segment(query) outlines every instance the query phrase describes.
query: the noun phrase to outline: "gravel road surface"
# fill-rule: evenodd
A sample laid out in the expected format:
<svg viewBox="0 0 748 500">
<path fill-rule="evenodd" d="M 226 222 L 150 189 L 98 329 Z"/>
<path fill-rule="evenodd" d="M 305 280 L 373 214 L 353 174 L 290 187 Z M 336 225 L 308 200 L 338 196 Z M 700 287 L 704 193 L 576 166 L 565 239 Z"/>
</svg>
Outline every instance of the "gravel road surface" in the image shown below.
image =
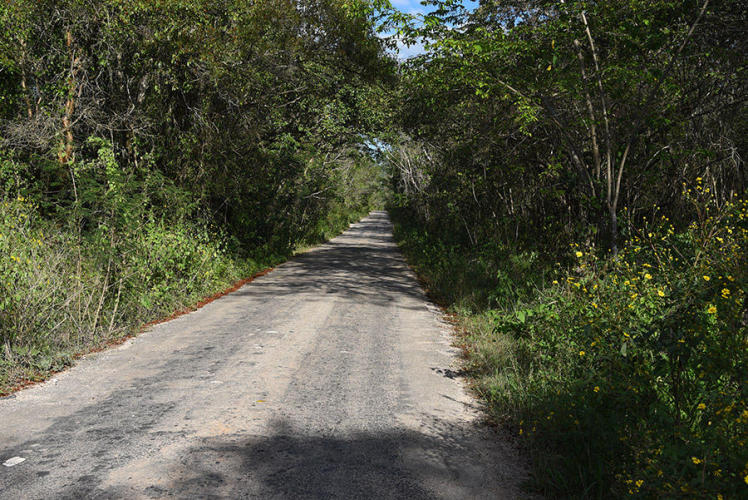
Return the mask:
<svg viewBox="0 0 748 500">
<path fill-rule="evenodd" d="M 482 424 L 477 405 L 465 390 L 449 326 L 441 321 L 439 311 L 428 302 L 393 241 L 390 222 L 384 212 L 374 212 L 339 237 L 288 262 L 237 291 L 197 311 L 155 327 L 118 347 L 89 356 L 48 382 L 0 400 L 0 486 L 0 498 L 447 498 L 521 498 L 518 488 L 525 474 L 516 452 L 493 430 Z"/>
</svg>

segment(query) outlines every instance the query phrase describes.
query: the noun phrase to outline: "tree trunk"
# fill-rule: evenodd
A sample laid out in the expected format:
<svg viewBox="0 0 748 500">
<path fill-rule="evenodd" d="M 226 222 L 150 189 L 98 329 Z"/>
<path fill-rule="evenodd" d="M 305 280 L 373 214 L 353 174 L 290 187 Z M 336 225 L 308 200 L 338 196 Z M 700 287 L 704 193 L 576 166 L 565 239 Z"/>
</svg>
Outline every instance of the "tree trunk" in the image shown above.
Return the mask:
<svg viewBox="0 0 748 500">
<path fill-rule="evenodd" d="M 76 104 L 76 95 L 78 91 L 76 79 L 80 60 L 76 55 L 73 45 L 73 38 L 71 30 L 67 30 L 65 35 L 68 52 L 70 56 L 70 67 L 68 81 L 68 90 L 62 122 L 63 126 L 62 149 L 59 155 L 59 160 L 60 164 L 65 165 L 74 162 L 74 138 L 72 128 L 72 122 Z"/>
<path fill-rule="evenodd" d="M 610 236 L 611 240 L 610 244 L 611 250 L 614 256 L 616 256 L 618 252 L 617 240 L 618 236 L 618 230 L 617 211 L 614 207 L 610 207 L 609 211 L 610 225 Z"/>
<path fill-rule="evenodd" d="M 27 47 L 25 40 L 21 40 L 20 44 L 21 46 L 21 58 L 20 62 L 21 74 L 21 85 L 28 118 L 31 120 L 34 116 L 31 98 L 29 94 L 27 79 L 26 65 L 27 55 L 26 47 Z"/>
</svg>

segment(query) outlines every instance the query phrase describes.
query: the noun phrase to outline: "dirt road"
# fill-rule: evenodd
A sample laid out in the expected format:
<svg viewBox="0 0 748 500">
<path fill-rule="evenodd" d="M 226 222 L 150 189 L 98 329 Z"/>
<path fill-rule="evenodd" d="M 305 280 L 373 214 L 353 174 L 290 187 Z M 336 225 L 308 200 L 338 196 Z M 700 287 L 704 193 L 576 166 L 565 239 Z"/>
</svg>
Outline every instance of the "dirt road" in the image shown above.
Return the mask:
<svg viewBox="0 0 748 500">
<path fill-rule="evenodd" d="M 0 463 L 0 498 L 147 498 L 152 497 L 253 498 L 516 498 L 523 472 L 515 453 L 495 432 L 479 423 L 480 415 L 457 374 L 458 365 L 449 326 L 441 322 L 437 309 L 428 303 L 392 239 L 390 222 L 384 212 L 375 212 L 338 238 L 299 256 L 243 288 L 195 312 L 163 324 L 117 348 L 91 356 L 49 382 L 0 401 Z"/>
</svg>

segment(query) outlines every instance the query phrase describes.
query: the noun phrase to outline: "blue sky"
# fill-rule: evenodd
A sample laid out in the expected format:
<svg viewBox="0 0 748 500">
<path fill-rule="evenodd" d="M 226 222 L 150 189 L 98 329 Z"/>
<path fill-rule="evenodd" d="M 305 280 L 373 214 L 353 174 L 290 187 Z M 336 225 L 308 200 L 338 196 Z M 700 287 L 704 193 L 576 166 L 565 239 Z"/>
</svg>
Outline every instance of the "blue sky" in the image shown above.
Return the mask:
<svg viewBox="0 0 748 500">
<path fill-rule="evenodd" d="M 410 13 L 422 13 L 426 12 L 427 8 L 420 4 L 420 0 L 390 0 L 393 6 L 394 7 L 402 11 Z M 478 2 L 474 0 L 464 0 L 462 4 L 471 9 L 475 7 Z"/>
<path fill-rule="evenodd" d="M 390 0 L 392 5 L 399 10 L 411 14 L 423 14 L 428 12 L 432 8 L 421 5 L 420 0 Z M 402 44 L 398 44 L 399 58 L 404 59 L 424 52 L 422 44 L 418 44 L 407 47 Z M 477 6 L 478 2 L 475 0 L 464 0 L 463 5 L 471 10 Z"/>
</svg>

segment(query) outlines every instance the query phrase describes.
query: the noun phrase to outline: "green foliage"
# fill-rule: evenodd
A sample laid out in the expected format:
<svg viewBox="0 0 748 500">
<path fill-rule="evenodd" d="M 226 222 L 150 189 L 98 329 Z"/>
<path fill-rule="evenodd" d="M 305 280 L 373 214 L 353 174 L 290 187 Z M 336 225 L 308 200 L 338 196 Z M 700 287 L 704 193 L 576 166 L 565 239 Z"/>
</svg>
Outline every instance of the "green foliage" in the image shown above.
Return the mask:
<svg viewBox="0 0 748 500">
<path fill-rule="evenodd" d="M 438 161 L 412 167 L 429 171 L 431 179 L 417 198 L 409 199 L 421 218 L 451 223 L 478 245 L 500 233 L 499 239 L 537 246 L 537 234 L 555 234 L 548 250 L 560 239 L 564 244 L 579 239 L 581 230 L 599 246 L 616 247 L 621 230 L 617 220 L 624 205 L 636 216 L 646 215 L 656 203 L 679 217 L 678 224 L 688 224 L 690 214 L 678 192 L 680 185 L 699 176 L 709 180 L 716 195 L 725 200 L 745 190 L 742 161 L 728 151 L 745 151 L 743 105 L 748 89 L 744 63 L 745 39 L 737 35 L 744 20 L 736 11 L 743 10 L 741 2 L 653 1 L 618 0 L 605 2 L 569 1 L 565 2 L 521 1 L 483 2 L 472 14 L 465 11 L 458 2 L 432 1 L 437 9 L 422 26 L 411 23 L 402 28 L 413 39 L 428 38 L 428 53 L 404 64 L 398 120 L 410 140 L 432 147 Z"/>
<path fill-rule="evenodd" d="M 633 495 L 645 498 L 738 498 L 746 488 L 746 398 L 745 215 L 745 103 L 748 96 L 745 73 L 744 5 L 738 1 L 484 1 L 471 13 L 455 0 L 427 1 L 435 10 L 421 18 L 399 15 L 400 33 L 408 41 L 426 40 L 427 52 L 403 63 L 397 119 L 402 131 L 390 144 L 386 160 L 392 192 L 389 202 L 403 250 L 435 295 L 464 315 L 468 357 L 480 391 L 498 421 L 515 429 L 533 456 L 536 486 L 551 498 L 606 498 Z"/>
<path fill-rule="evenodd" d="M 22 379 L 69 363 L 73 354 L 136 329 L 140 324 L 183 307 L 291 254 L 297 246 L 313 244 L 334 235 L 379 202 L 380 168 L 361 144 L 386 125 L 389 88 L 394 78 L 395 63 L 384 53 L 385 43 L 374 35 L 387 1 L 296 1 L 220 2 L 201 0 L 65 2 L 7 2 L 0 6 L 0 152 L 1 248 L 0 392 Z"/>
<path fill-rule="evenodd" d="M 507 270 L 497 280 L 482 262 L 494 256 L 484 249 L 468 260 L 457 249 L 448 249 L 395 211 L 401 247 L 431 288 L 462 312 L 469 368 L 495 419 L 514 430 L 534 457 L 534 485 L 552 497 L 606 498 L 610 495 L 665 498 L 737 498 L 745 487 L 748 429 L 748 394 L 745 389 L 747 328 L 746 322 L 748 203 L 741 202 L 718 208 L 699 184 L 695 195 L 685 194 L 697 210 L 710 215 L 679 232 L 663 214 L 642 223 L 615 260 L 594 248 L 574 243 L 568 248 L 568 265 L 544 264 L 520 254 L 498 256 L 497 266 Z M 464 309 L 476 295 L 501 297 L 488 307 Z M 517 261 L 527 263 L 517 270 Z"/>
<path fill-rule="evenodd" d="M 75 353 L 115 337 L 130 333 L 148 319 L 161 316 L 193 303 L 272 263 L 266 258 L 258 262 L 229 255 L 217 237 L 184 221 L 160 222 L 129 217 L 129 225 L 103 234 L 95 230 L 84 236 L 57 227 L 40 216 L 39 207 L 22 197 L 3 201 L 0 207 L 0 293 L 0 346 L 4 350 L 0 367 L 0 390 L 5 390 L 27 377 L 35 377 L 70 364 Z"/>
<path fill-rule="evenodd" d="M 163 178 L 169 193 L 146 192 L 157 213 L 164 205 L 188 215 L 198 208 L 200 217 L 223 228 L 242 247 L 268 246 L 286 250 L 323 220 L 344 186 L 335 185 L 339 171 L 367 156 L 358 148 L 364 137 L 385 126 L 386 88 L 394 77 L 394 63 L 384 55 L 384 42 L 374 36 L 376 9 L 386 7 L 386 2 L 209 2 L 198 0 L 128 3 L 115 0 L 102 2 L 11 2 L 0 9 L 3 36 L 0 40 L 2 96 L 7 97 L 0 140 L 9 161 L 24 168 L 41 207 L 67 210 L 76 205 L 82 218 L 99 209 L 99 189 L 84 199 L 92 184 L 107 188 L 107 197 L 126 196 L 116 190 L 144 182 L 157 191 Z"/>
</svg>

